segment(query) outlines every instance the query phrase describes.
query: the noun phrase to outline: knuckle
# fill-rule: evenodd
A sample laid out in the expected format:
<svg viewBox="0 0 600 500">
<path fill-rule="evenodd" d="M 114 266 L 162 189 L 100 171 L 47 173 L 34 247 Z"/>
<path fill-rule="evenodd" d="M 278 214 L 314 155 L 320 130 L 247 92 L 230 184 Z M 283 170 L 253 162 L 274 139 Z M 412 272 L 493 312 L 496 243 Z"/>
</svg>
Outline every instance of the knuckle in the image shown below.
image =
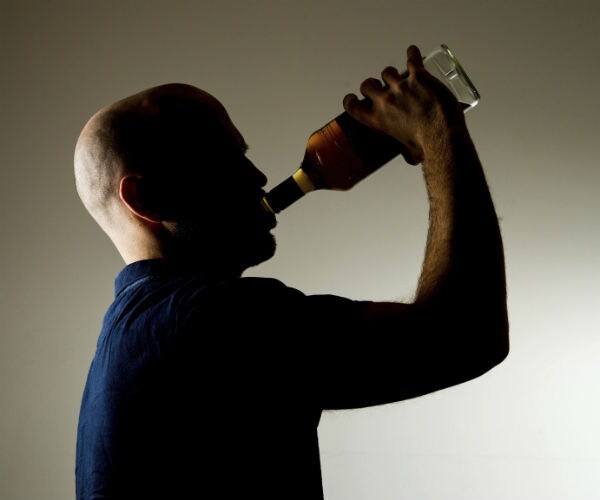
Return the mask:
<svg viewBox="0 0 600 500">
<path fill-rule="evenodd" d="M 411 84 L 409 79 L 405 79 L 399 82 L 399 90 L 402 92 L 407 92 L 409 89 Z"/>
</svg>

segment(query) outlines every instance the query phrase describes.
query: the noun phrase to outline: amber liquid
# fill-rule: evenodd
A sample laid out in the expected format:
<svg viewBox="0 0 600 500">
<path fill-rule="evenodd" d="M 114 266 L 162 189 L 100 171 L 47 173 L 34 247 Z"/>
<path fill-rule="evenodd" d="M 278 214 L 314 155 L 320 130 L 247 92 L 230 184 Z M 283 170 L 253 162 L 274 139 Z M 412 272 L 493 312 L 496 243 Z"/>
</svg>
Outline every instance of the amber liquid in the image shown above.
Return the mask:
<svg viewBox="0 0 600 500">
<path fill-rule="evenodd" d="M 320 189 L 347 190 L 398 155 L 406 153 L 406 149 L 400 142 L 389 136 L 363 125 L 344 112 L 311 135 L 308 140 L 304 158 L 300 167 L 294 174 L 275 187 L 265 196 L 264 203 L 265 207 L 275 213 L 282 211 L 310 191 Z"/>
</svg>

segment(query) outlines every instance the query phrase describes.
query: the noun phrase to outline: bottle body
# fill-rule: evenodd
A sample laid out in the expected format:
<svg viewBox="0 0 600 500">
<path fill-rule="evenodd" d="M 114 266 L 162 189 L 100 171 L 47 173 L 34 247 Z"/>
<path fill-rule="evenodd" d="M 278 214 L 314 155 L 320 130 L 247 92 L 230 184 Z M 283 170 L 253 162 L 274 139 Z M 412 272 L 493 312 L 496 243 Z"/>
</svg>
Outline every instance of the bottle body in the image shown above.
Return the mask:
<svg viewBox="0 0 600 500">
<path fill-rule="evenodd" d="M 263 204 L 268 210 L 277 213 L 286 208 L 307 193 L 316 189 L 347 190 L 405 150 L 404 146 L 393 138 L 363 125 L 344 112 L 310 135 L 302 164 L 294 174 L 272 189 L 264 198 Z"/>
</svg>

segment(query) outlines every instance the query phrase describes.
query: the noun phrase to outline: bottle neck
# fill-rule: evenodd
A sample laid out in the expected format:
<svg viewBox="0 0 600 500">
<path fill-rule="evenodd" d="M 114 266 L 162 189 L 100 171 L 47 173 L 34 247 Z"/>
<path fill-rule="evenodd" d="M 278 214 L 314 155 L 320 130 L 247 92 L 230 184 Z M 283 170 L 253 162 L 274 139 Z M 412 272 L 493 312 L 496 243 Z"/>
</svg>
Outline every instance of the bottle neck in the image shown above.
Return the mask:
<svg viewBox="0 0 600 500">
<path fill-rule="evenodd" d="M 277 214 L 288 207 L 309 192 L 315 189 L 315 187 L 310 179 L 300 167 L 293 175 L 289 177 L 269 191 L 263 198 L 262 202 L 263 208 L 272 213 Z"/>
</svg>

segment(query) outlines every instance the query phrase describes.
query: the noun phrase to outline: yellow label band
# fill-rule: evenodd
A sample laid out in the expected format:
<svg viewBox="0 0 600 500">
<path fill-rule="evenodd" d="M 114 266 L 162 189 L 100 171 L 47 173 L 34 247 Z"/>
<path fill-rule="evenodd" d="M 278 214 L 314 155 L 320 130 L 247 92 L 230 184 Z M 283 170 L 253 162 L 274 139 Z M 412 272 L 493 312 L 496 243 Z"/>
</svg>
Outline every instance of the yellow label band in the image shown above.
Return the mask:
<svg viewBox="0 0 600 500">
<path fill-rule="evenodd" d="M 314 190 L 315 187 L 309 176 L 300 168 L 294 173 L 292 177 L 303 193 L 307 193 Z"/>
</svg>

